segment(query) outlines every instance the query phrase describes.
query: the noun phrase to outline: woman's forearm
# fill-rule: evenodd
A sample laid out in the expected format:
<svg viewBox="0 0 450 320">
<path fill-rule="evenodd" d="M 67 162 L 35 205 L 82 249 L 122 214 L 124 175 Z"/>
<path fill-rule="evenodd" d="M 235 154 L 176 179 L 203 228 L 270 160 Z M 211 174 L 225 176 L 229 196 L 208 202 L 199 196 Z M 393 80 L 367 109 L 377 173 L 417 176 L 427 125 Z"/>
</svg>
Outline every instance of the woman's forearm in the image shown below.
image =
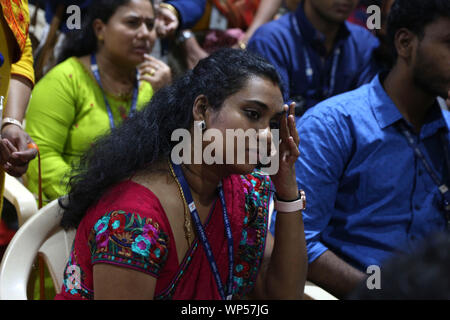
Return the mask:
<svg viewBox="0 0 450 320">
<path fill-rule="evenodd" d="M 303 292 L 306 279 L 308 263 L 307 262 L 306 246 L 302 214 L 299 210 L 298 212 L 288 213 L 277 213 L 275 229 L 274 245 L 266 276 L 266 288 L 269 298 L 282 299 L 301 299 Z"/>
<path fill-rule="evenodd" d="M 31 93 L 32 87 L 31 81 L 24 77 L 19 75 L 12 75 L 11 77 L 8 95 L 8 100 L 4 112 L 4 117 L 12 118 L 22 122 L 27 108 Z"/>
</svg>

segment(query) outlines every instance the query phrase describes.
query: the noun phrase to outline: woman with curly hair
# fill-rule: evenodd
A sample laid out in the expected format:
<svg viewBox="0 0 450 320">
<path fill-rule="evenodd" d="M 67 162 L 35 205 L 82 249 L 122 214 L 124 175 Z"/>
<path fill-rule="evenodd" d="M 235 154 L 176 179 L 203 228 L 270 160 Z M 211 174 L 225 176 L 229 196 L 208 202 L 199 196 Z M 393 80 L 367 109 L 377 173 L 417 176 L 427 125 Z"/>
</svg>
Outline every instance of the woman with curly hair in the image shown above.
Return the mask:
<svg viewBox="0 0 450 320">
<path fill-rule="evenodd" d="M 83 158 L 70 181 L 70 191 L 66 200 L 59 201 L 64 209 L 62 225 L 66 229 L 77 228 L 74 243 L 64 275 L 64 283 L 58 299 L 237 299 L 245 297 L 263 299 L 297 299 L 302 297 L 307 267 L 305 241 L 301 211 L 305 204 L 304 193 L 297 189 L 294 164 L 299 155 L 298 148 L 299 139 L 294 122 L 294 106 L 283 105 L 279 76 L 273 66 L 262 59 L 242 50 L 223 49 L 200 61 L 198 65 L 173 84 L 157 92 L 148 106 L 97 142 Z M 271 144 L 273 130 L 279 128 L 281 141 L 276 156 L 279 161 L 279 169 L 270 176 L 262 174 L 248 159 L 253 151 L 248 143 L 230 148 L 235 158 L 242 152 L 246 159 L 241 165 L 237 161 L 192 163 L 189 159 L 180 164 L 173 159 L 172 151 L 178 143 L 171 138 L 175 130 L 182 129 L 194 135 L 196 129 L 207 134 L 212 129 L 222 134 L 231 129 L 258 132 L 251 137 Z M 276 189 L 275 207 L 278 211 L 275 239 L 267 232 L 269 208 L 272 186 Z M 212 142 L 204 140 L 200 146 L 202 155 Z M 216 150 L 225 154 L 226 145 Z M 194 142 L 188 151 L 195 151 Z"/>
</svg>

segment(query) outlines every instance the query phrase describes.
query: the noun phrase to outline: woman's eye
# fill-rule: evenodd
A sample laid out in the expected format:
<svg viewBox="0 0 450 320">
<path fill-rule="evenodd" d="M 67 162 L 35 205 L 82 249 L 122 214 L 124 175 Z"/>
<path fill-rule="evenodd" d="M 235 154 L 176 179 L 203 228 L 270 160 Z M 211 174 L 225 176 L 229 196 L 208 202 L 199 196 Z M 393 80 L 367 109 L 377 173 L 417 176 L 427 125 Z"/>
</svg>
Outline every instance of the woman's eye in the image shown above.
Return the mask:
<svg viewBox="0 0 450 320">
<path fill-rule="evenodd" d="M 271 121 L 270 124 L 270 128 L 273 129 L 279 129 L 280 127 L 280 121 Z"/>
<path fill-rule="evenodd" d="M 146 25 L 148 30 L 153 30 L 154 26 L 155 26 L 155 22 L 153 21 L 151 22 L 147 22 Z"/>
<path fill-rule="evenodd" d="M 127 21 L 127 24 L 132 27 L 137 27 L 135 28 L 139 27 L 140 23 L 140 21 L 138 20 L 131 20 Z"/>
<path fill-rule="evenodd" d="M 252 110 L 246 110 L 246 113 L 249 118 L 253 120 L 258 120 L 260 118 L 260 114 L 256 111 Z"/>
</svg>

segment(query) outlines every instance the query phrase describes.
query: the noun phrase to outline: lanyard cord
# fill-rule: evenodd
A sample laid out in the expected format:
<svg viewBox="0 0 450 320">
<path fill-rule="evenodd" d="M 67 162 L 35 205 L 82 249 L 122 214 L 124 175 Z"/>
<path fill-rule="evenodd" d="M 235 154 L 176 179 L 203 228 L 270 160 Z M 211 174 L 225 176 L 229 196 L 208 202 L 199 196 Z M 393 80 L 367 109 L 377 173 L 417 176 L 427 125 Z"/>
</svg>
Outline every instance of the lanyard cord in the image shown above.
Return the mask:
<svg viewBox="0 0 450 320">
<path fill-rule="evenodd" d="M 333 93 L 335 89 L 337 70 L 339 62 L 339 58 L 341 53 L 341 48 L 335 48 L 334 52 L 332 68 L 331 69 L 329 87 L 325 90 L 323 90 L 323 96 L 326 98 L 330 97 Z M 308 88 L 312 87 L 314 75 L 314 70 L 312 67 L 311 59 L 310 57 L 305 43 L 302 47 L 304 57 L 306 66 L 305 72 L 308 83 Z M 301 31 L 295 16 L 293 14 L 292 20 L 298 37 L 304 39 L 302 35 Z"/>
<path fill-rule="evenodd" d="M 114 120 L 111 107 L 107 99 L 103 86 L 102 87 L 101 79 L 95 53 L 91 54 L 91 70 L 102 92 L 107 111 L 109 119 L 111 129 L 115 128 Z M 136 76 L 136 82 L 133 91 L 132 101 L 129 115 L 132 116 L 135 111 L 136 111 L 137 105 L 139 86 L 139 71 L 137 71 Z"/>
<path fill-rule="evenodd" d="M 401 131 L 406 138 L 410 147 L 413 149 L 416 155 L 422 162 L 427 172 L 437 186 L 441 195 L 443 199 L 443 205 L 445 213 L 445 217 L 447 222 L 447 228 L 450 232 L 450 191 L 448 187 L 445 182 L 441 181 L 430 165 L 426 159 L 425 155 L 416 143 L 412 133 L 406 126 L 403 122 L 399 122 L 398 125 Z M 448 173 L 450 176 L 450 160 L 448 152 L 447 140 L 445 137 L 445 133 L 441 131 L 441 140 L 443 145 L 445 161 L 446 161 Z"/>
<path fill-rule="evenodd" d="M 233 279 L 234 257 L 233 240 L 230 223 L 228 217 L 222 183 L 219 186 L 219 195 L 221 202 L 225 228 L 225 233 L 227 238 L 229 263 L 228 270 L 227 293 L 225 296 L 225 291 L 222 283 L 217 265 L 213 255 L 212 249 L 208 240 L 200 219 L 191 193 L 180 166 L 169 161 L 171 168 L 175 173 L 178 180 L 181 186 L 191 214 L 200 242 L 201 242 L 215 279 L 216 284 L 222 300 L 231 300 L 232 296 Z"/>
</svg>

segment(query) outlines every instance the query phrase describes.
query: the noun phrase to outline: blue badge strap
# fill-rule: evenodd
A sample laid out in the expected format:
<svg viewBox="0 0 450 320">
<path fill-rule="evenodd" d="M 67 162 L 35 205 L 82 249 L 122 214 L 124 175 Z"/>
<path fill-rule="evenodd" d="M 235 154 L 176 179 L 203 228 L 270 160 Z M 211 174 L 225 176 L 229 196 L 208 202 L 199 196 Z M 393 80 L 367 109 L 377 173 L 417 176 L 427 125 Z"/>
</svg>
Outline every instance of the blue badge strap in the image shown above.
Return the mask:
<svg viewBox="0 0 450 320">
<path fill-rule="evenodd" d="M 222 300 L 231 300 L 232 296 L 233 276 L 234 261 L 233 250 L 233 240 L 231 230 L 231 226 L 228 217 L 222 185 L 219 186 L 219 195 L 222 206 L 225 229 L 227 240 L 229 261 L 227 289 L 227 294 L 225 297 L 225 293 L 216 262 L 214 258 L 213 253 L 200 219 L 192 196 L 188 184 L 184 177 L 181 167 L 172 162 L 173 168 L 182 188 L 184 196 L 187 202 L 197 233 L 202 244 L 207 258 L 214 276 Z"/>
<path fill-rule="evenodd" d="M 447 174 L 450 175 L 450 155 L 448 145 L 448 140 L 446 137 L 447 133 L 442 131 L 441 136 L 442 143 L 444 150 L 444 154 L 447 166 Z M 450 231 L 450 192 L 446 191 L 448 192 L 444 192 L 444 208 L 446 212 L 447 226 L 448 231 Z"/>
<path fill-rule="evenodd" d="M 111 129 L 115 128 L 114 120 L 111 107 L 106 97 L 104 89 L 102 85 L 98 67 L 95 54 L 91 54 L 91 70 L 98 84 L 102 91 L 103 96 L 107 111 L 109 119 Z M 136 111 L 137 105 L 139 86 L 139 75 L 137 70 L 136 83 L 136 85 L 133 90 L 133 93 L 131 106 L 129 116 L 132 116 L 135 111 Z"/>
<path fill-rule="evenodd" d="M 331 72 L 330 81 L 330 85 L 327 91 L 325 94 L 326 97 L 330 97 L 333 93 L 335 89 L 336 80 L 338 63 L 339 63 L 339 59 L 341 52 L 340 48 L 336 48 L 334 52 L 333 62 Z"/>
<path fill-rule="evenodd" d="M 436 174 L 429 164 L 425 157 L 425 156 L 416 143 L 413 136 L 411 132 L 404 123 L 400 122 L 399 126 L 402 132 L 407 139 L 409 145 L 415 152 L 416 156 L 420 158 L 426 170 L 437 186 L 440 192 L 443 197 L 444 203 L 444 208 L 447 214 L 446 218 L 449 230 L 450 230 L 450 214 L 449 216 L 450 208 L 450 191 L 448 187 L 445 183 L 441 182 Z M 447 166 L 450 167 L 448 152 L 448 147 L 444 142 L 444 150 Z"/>
<path fill-rule="evenodd" d="M 336 48 L 334 51 L 333 62 L 331 70 L 329 88 L 325 91 L 323 93 L 326 98 L 330 97 L 333 93 L 335 89 L 336 80 L 338 64 L 339 64 L 339 59 L 341 52 L 340 48 Z M 305 61 L 306 69 L 305 67 L 305 72 L 308 83 L 308 88 L 312 87 L 313 81 L 314 71 L 308 51 L 305 45 L 303 47 L 303 53 Z M 292 18 L 293 24 L 297 34 L 302 39 L 302 34 L 295 16 L 293 14 Z"/>
</svg>

